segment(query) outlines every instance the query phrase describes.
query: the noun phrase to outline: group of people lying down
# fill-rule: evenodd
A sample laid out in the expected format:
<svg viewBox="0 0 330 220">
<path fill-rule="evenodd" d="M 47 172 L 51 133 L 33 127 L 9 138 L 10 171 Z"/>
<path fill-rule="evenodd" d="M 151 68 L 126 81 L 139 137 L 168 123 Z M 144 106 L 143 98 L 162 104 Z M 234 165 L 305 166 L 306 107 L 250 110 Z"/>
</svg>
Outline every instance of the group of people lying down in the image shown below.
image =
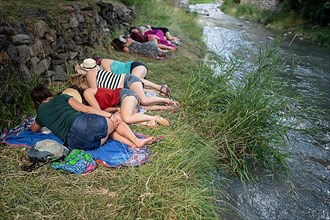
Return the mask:
<svg viewBox="0 0 330 220">
<path fill-rule="evenodd" d="M 163 60 L 170 56 L 177 51 L 176 46 L 181 45 L 181 41 L 179 38 L 172 36 L 168 28 L 166 27 L 155 27 L 148 25 L 144 26 L 136 27 L 130 27 L 128 34 L 122 37 L 116 38 L 112 40 L 111 45 L 115 50 L 120 51 L 127 53 L 137 54 L 154 59 Z"/>
<path fill-rule="evenodd" d="M 31 132 L 39 132 L 45 126 L 61 139 L 65 145 L 73 149 L 93 150 L 99 147 L 106 142 L 108 138 L 112 138 L 130 146 L 134 148 L 139 148 L 154 142 L 154 138 L 150 137 L 142 139 L 138 138 L 132 131 L 128 124 L 139 124 L 151 127 L 156 127 L 160 125 L 168 126 L 171 121 L 158 115 L 148 115 L 140 112 L 141 108 L 148 110 L 175 110 L 179 107 L 179 103 L 171 98 L 171 89 L 166 85 L 160 85 L 145 79 L 148 72 L 146 65 L 140 62 L 136 62 L 130 61 L 125 63 L 110 59 L 104 59 L 97 57 L 85 59 L 80 66 L 82 71 L 70 76 L 69 82 L 71 86 L 60 93 L 54 96 L 47 87 L 43 85 L 39 85 L 31 91 L 31 97 L 37 109 L 37 115 L 34 123 L 31 127 Z M 154 91 L 157 95 L 147 95 L 146 91 Z"/>
</svg>

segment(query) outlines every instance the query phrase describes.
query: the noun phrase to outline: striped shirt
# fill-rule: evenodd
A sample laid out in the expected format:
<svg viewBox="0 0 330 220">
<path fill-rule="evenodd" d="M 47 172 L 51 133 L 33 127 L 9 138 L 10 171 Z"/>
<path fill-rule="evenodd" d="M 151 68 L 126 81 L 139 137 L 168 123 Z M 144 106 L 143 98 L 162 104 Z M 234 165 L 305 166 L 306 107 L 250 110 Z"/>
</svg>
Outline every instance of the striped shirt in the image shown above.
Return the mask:
<svg viewBox="0 0 330 220">
<path fill-rule="evenodd" d="M 122 77 L 122 76 L 126 74 L 115 74 L 111 72 L 103 70 L 98 70 L 96 75 L 96 79 L 97 87 L 100 88 L 115 89 L 119 87 Z"/>
</svg>

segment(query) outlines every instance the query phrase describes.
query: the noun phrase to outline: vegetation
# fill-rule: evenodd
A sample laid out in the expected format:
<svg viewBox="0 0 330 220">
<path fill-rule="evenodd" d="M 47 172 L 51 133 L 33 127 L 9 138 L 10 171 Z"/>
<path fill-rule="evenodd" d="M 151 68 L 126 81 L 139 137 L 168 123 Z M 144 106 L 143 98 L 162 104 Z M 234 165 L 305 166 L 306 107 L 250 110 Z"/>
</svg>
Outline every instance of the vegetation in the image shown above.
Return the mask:
<svg viewBox="0 0 330 220">
<path fill-rule="evenodd" d="M 297 35 L 301 35 L 309 38 L 318 43 L 330 47 L 330 18 L 329 14 L 330 10 L 330 1 L 304 1 L 290 0 L 282 1 L 277 10 L 275 11 L 262 10 L 252 5 L 246 5 L 240 4 L 240 1 L 234 0 L 225 0 L 221 7 L 224 12 L 235 16 L 242 19 L 245 19 L 263 23 L 268 27 L 277 30 L 283 30 L 297 33 Z"/>
<path fill-rule="evenodd" d="M 158 61 L 114 51 L 110 48 L 95 48 L 95 52 L 101 56 L 108 56 L 117 60 L 138 60 L 147 64 L 149 69 L 148 79 L 161 84 L 169 84 L 173 93 L 173 98 L 181 102 L 182 106 L 178 112 L 159 112 L 173 121 L 170 127 L 160 127 L 154 130 L 132 126 L 132 130 L 151 135 L 166 135 L 166 140 L 152 147 L 153 155 L 151 162 L 139 167 L 112 169 L 99 166 L 94 172 L 86 176 L 65 174 L 47 167 L 43 167 L 31 173 L 22 172 L 19 167 L 26 156 L 24 149 L 1 145 L 1 196 L 0 209 L 3 219 L 23 218 L 28 219 L 156 219 L 216 219 L 222 213 L 215 204 L 219 204 L 216 185 L 211 183 L 216 177 L 216 168 L 235 173 L 243 179 L 252 179 L 250 163 L 263 166 L 271 170 L 277 169 L 284 161 L 285 154 L 273 146 L 284 145 L 282 137 L 287 130 L 282 121 L 288 102 L 277 92 L 283 85 L 274 80 L 278 59 L 275 47 L 260 52 L 259 61 L 254 72 L 249 73 L 239 82 L 233 83 L 238 65 L 235 60 L 229 61 L 216 60 L 223 70 L 221 75 L 215 77 L 208 64 L 203 62 L 206 52 L 206 47 L 202 41 L 202 29 L 195 22 L 196 13 L 187 13 L 183 10 L 175 7 L 170 0 L 164 1 L 160 4 L 156 4 L 157 0 L 122 0 L 123 3 L 136 5 L 136 16 L 132 25 L 150 24 L 168 26 L 173 34 L 184 40 L 174 57 L 165 61 Z M 1 116 L 1 121 L 10 127 L 20 122 L 23 116 L 35 114 L 29 100 L 28 92 L 40 79 L 35 79 L 21 86 L 14 78 L 11 84 L 17 86 L 14 102 L 7 105 L 1 103 L 2 111 L 8 113 Z M 52 85 L 53 93 L 59 91 L 66 85 Z M 19 111 L 11 112 L 14 106 L 20 106 Z M 46 10 L 48 5 L 42 5 Z M 116 30 L 114 36 L 121 30 Z"/>
</svg>

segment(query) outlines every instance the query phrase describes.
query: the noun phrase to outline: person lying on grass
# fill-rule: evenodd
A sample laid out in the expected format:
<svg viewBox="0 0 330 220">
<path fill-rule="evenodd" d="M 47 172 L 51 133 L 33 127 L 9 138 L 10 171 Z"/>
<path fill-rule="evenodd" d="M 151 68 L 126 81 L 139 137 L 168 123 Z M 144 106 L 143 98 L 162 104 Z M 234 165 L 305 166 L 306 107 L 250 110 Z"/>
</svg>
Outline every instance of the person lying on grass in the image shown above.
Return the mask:
<svg viewBox="0 0 330 220">
<path fill-rule="evenodd" d="M 119 111 L 121 118 L 125 123 L 130 124 L 138 124 L 145 125 L 150 127 L 155 128 L 160 124 L 166 126 L 170 125 L 170 121 L 158 115 L 153 116 L 142 113 L 138 111 L 140 107 L 139 104 L 139 99 L 137 95 L 132 91 L 128 89 L 123 88 L 119 88 L 114 90 L 103 88 L 88 88 L 83 93 L 84 97 L 89 104 L 91 106 L 98 109 L 104 110 L 108 112 L 112 112 Z M 170 110 L 173 108 L 171 106 L 145 106 L 144 108 L 148 110 L 158 110 L 165 109 Z M 160 109 L 159 107 L 164 107 Z"/>
<path fill-rule="evenodd" d="M 152 143 L 153 137 L 142 139 L 137 138 L 127 124 L 121 120 L 114 114 L 85 105 L 81 103 L 71 96 L 66 94 L 61 94 L 53 96 L 49 89 L 42 85 L 39 85 L 31 91 L 30 95 L 37 109 L 37 115 L 34 123 L 31 127 L 31 132 L 37 132 L 41 131 L 42 127 L 46 127 L 62 140 L 67 147 L 85 150 L 92 150 L 97 148 L 104 144 L 108 139 L 110 137 L 134 148 L 138 147 L 139 148 Z"/>
<path fill-rule="evenodd" d="M 149 58 L 157 60 L 164 60 L 168 57 L 172 56 L 173 54 L 171 50 L 173 48 L 163 49 L 165 48 L 160 48 L 160 44 L 158 44 L 156 39 L 152 41 L 144 42 L 139 42 L 129 37 L 124 38 L 120 37 L 121 38 L 114 38 L 111 42 L 111 47 L 115 50 L 120 52 L 124 52 L 130 54 L 135 54 Z"/>
<path fill-rule="evenodd" d="M 147 91 L 151 91 L 156 92 L 156 93 L 166 97 L 170 97 L 171 93 L 171 92 L 170 88 L 166 85 L 159 85 L 155 83 L 145 79 L 147 75 L 148 71 L 148 70 L 147 66 L 143 63 L 135 61 L 122 62 L 108 58 L 103 58 L 95 56 L 94 56 L 92 61 L 91 58 L 89 58 L 85 59 L 81 66 L 83 69 L 87 65 L 92 65 L 87 63 L 93 62 L 92 63 L 93 66 L 94 64 L 94 59 L 99 69 L 101 69 L 117 74 L 131 74 L 136 76 L 141 79 L 141 80 L 144 85 L 144 90 Z"/>
<path fill-rule="evenodd" d="M 112 72 L 100 69 L 94 60 L 89 58 L 89 59 L 84 60 L 83 67 L 88 71 L 85 73 L 77 74 L 70 76 L 71 84 L 76 86 L 81 87 L 81 81 L 87 80 L 87 85 L 91 88 L 104 88 L 111 89 L 124 88 L 129 89 L 135 92 L 139 99 L 142 105 L 146 106 L 153 105 L 166 105 L 176 107 L 179 105 L 178 102 L 173 100 L 169 98 L 154 96 L 146 96 L 144 89 L 145 83 L 153 84 L 147 80 L 143 80 L 131 74 L 116 74 Z M 163 94 L 170 97 L 170 92 L 169 87 L 165 86 L 159 86 L 158 90 Z"/>
</svg>

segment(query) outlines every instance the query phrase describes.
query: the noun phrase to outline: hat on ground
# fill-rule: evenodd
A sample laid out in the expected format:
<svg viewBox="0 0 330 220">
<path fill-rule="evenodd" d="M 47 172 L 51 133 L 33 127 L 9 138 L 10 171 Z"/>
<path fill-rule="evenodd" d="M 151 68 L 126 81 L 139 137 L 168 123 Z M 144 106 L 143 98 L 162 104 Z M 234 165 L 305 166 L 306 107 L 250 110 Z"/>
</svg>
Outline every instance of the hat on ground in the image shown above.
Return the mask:
<svg viewBox="0 0 330 220">
<path fill-rule="evenodd" d="M 62 94 L 66 94 L 71 96 L 77 100 L 78 102 L 82 103 L 82 98 L 79 92 L 78 91 L 78 90 L 72 88 L 69 88 L 65 89 L 62 93 Z"/>
<path fill-rule="evenodd" d="M 95 60 L 91 58 L 87 58 L 87 60 L 86 58 L 80 66 L 85 69 L 94 69 L 97 65 Z"/>
</svg>

